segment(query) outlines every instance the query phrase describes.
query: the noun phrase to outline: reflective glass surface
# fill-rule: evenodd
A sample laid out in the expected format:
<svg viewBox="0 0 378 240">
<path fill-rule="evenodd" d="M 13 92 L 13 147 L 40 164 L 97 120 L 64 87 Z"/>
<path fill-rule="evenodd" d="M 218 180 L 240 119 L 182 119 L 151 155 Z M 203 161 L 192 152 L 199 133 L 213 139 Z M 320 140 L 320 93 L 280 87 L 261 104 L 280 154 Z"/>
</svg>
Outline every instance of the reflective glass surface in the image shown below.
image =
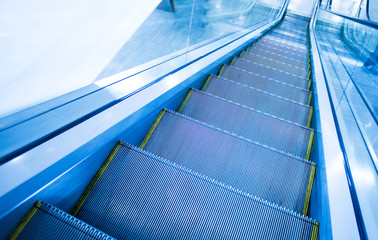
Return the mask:
<svg viewBox="0 0 378 240">
<path fill-rule="evenodd" d="M 378 166 L 377 156 L 378 148 L 378 127 L 377 123 L 378 111 L 378 70 L 377 66 L 378 56 L 378 33 L 377 29 L 338 16 L 320 9 L 316 21 L 316 35 L 320 49 L 320 54 L 335 115 L 346 157 L 346 168 L 350 167 L 351 179 L 351 184 L 354 184 L 358 201 L 367 233 L 372 238 L 378 235 L 378 209 L 375 205 L 378 201 L 378 176 L 377 172 Z M 345 166 L 338 166 L 342 172 Z"/>
<path fill-rule="evenodd" d="M 0 2 L 0 118 L 92 84 L 101 79 L 150 62 L 149 67 L 153 66 L 211 42 L 215 40 L 264 21 L 268 21 L 276 17 L 284 2 L 283 0 L 170 0 L 156 1 L 150 0 L 130 1 L 92 1 L 86 0 L 78 2 L 70 0 L 66 1 L 54 1 L 38 0 L 29 3 L 5 0 Z"/>
</svg>

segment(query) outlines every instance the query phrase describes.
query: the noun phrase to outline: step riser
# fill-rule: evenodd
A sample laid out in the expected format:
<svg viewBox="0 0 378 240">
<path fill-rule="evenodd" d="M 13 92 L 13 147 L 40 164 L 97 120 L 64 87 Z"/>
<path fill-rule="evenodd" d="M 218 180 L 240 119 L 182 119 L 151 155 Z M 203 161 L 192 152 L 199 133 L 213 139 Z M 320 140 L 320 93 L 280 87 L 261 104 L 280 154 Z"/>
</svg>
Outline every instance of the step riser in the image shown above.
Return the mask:
<svg viewBox="0 0 378 240">
<path fill-rule="evenodd" d="M 307 151 L 312 132 L 310 129 L 295 125 L 259 112 L 242 107 L 195 90 L 193 90 L 182 110 L 181 113 L 185 115 L 228 131 L 245 137 L 296 156 L 306 158 Z"/>
<path fill-rule="evenodd" d="M 306 91 L 290 85 L 277 81 L 270 79 L 265 78 L 261 76 L 244 71 L 243 70 L 228 66 L 225 66 L 220 76 L 227 79 L 246 85 L 251 87 L 271 93 L 303 104 L 307 104 L 309 98 L 310 92 Z"/>
</svg>

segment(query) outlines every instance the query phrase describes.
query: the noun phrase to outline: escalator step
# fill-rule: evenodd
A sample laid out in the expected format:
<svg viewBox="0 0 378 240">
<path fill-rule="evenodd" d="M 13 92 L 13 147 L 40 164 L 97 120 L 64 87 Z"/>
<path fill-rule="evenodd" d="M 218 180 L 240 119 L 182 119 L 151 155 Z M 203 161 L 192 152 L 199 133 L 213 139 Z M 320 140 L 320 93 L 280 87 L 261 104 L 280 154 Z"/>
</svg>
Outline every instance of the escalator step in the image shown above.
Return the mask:
<svg viewBox="0 0 378 240">
<path fill-rule="evenodd" d="M 283 69 L 283 70 L 261 64 L 243 59 L 241 58 L 234 58 L 234 59 L 231 65 L 244 70 L 262 75 L 262 76 L 270 78 L 293 85 L 303 88 L 307 87 L 309 83 L 309 78 L 308 80 L 309 73 L 307 72 L 302 74 L 302 76 L 296 75 L 289 72 Z"/>
<path fill-rule="evenodd" d="M 257 198 L 176 164 L 134 147 L 120 143 L 112 158 L 108 159 L 98 174 L 98 178 L 91 184 L 91 188 L 85 193 L 75 209 L 76 216 L 119 239 L 282 239 L 312 239 L 317 237 L 319 224 L 313 220 Z"/>
<path fill-rule="evenodd" d="M 261 112 L 247 108 L 198 90 L 192 89 L 188 94 L 187 100 L 182 105 L 180 113 L 198 120 L 253 140 L 296 156 L 303 158 L 308 159 L 314 133 L 312 129 L 285 121 Z"/>
<path fill-rule="evenodd" d="M 279 53 L 286 56 L 297 59 L 301 61 L 307 61 L 308 59 L 308 51 L 303 49 L 300 50 L 291 48 L 286 46 L 285 44 L 281 44 L 277 42 L 268 41 L 264 41 L 263 42 L 264 38 L 258 42 L 254 47 L 263 49 L 267 51 L 270 51 L 274 53 Z"/>
<path fill-rule="evenodd" d="M 249 72 L 232 66 L 225 65 L 220 73 L 220 77 L 242 84 L 264 91 L 268 92 L 287 99 L 304 104 L 307 104 L 311 94 L 311 92 L 307 90 L 276 80 L 269 78 L 264 77 L 258 74 Z M 216 76 L 210 76 L 213 78 Z"/>
<path fill-rule="evenodd" d="M 277 40 L 278 39 L 286 41 L 293 45 L 297 45 L 299 46 L 306 47 L 307 45 L 307 38 L 300 35 L 297 35 L 293 33 L 274 30 L 268 35 L 266 36 L 269 38 L 273 40 Z"/>
<path fill-rule="evenodd" d="M 304 55 L 308 54 L 308 48 L 306 43 L 302 44 L 293 42 L 292 41 L 267 35 L 260 40 L 259 43 L 260 44 L 276 45 L 284 49 L 288 49 L 293 52 Z"/>
<path fill-rule="evenodd" d="M 283 49 L 279 47 L 281 46 L 270 44 L 272 45 L 262 44 L 255 44 L 254 46 L 249 48 L 248 52 L 252 53 L 255 51 L 263 51 L 271 53 L 269 54 L 274 54 L 278 55 L 285 56 L 288 58 L 296 60 L 304 63 L 308 63 L 309 59 L 309 58 L 308 54 L 299 54 L 295 52 L 292 52 L 288 49 Z"/>
<path fill-rule="evenodd" d="M 248 54 L 255 55 L 268 58 L 276 61 L 280 61 L 286 63 L 290 65 L 297 66 L 298 68 L 309 69 L 310 65 L 309 65 L 308 61 L 300 61 L 296 59 L 287 57 L 287 56 L 275 53 L 270 51 L 266 51 L 262 49 L 255 47 L 257 48 L 250 48 L 248 52 L 243 52 L 242 56 L 243 55 Z"/>
<path fill-rule="evenodd" d="M 48 204 L 40 202 L 37 202 L 33 208 L 29 212 L 23 220 L 23 221 L 13 234 L 9 239 L 64 239 L 102 239 L 106 240 L 115 239 L 100 231 L 70 215 Z"/>
<path fill-rule="evenodd" d="M 176 163 L 220 181 L 269 201 L 305 214 L 309 200 L 306 196 L 311 192 L 312 181 L 311 172 L 315 171 L 315 164 L 255 142 L 213 127 L 209 125 L 168 110 L 164 109 L 140 147 Z"/>
<path fill-rule="evenodd" d="M 300 31 L 292 29 L 290 30 L 286 30 L 282 28 L 278 27 L 277 29 L 276 27 L 272 33 L 285 35 L 286 36 L 290 36 L 294 38 L 301 39 L 307 40 L 307 32 L 305 31 Z"/>
<path fill-rule="evenodd" d="M 244 54 L 248 53 L 249 54 L 261 56 L 286 63 L 301 68 L 305 69 L 309 69 L 310 63 L 309 65 L 308 60 L 306 57 L 306 60 L 300 60 L 293 58 L 291 58 L 285 55 L 283 55 L 279 53 L 275 53 L 271 51 L 267 51 L 263 49 L 257 47 L 253 47 L 248 49 L 250 50 L 242 53 Z"/>
<path fill-rule="evenodd" d="M 221 78 L 209 79 L 202 90 L 211 94 L 231 101 L 269 114 L 301 125 L 307 125 L 312 114 L 312 108 L 308 106 L 265 92 L 228 80 Z"/>
<path fill-rule="evenodd" d="M 291 65 L 287 63 L 279 61 L 280 60 L 273 60 L 266 57 L 262 56 L 253 55 L 249 53 L 244 53 L 246 54 L 242 54 L 240 58 L 243 59 L 264 65 L 290 73 L 299 76 L 307 78 L 309 73 L 308 68 L 301 68 L 294 65 Z"/>
</svg>

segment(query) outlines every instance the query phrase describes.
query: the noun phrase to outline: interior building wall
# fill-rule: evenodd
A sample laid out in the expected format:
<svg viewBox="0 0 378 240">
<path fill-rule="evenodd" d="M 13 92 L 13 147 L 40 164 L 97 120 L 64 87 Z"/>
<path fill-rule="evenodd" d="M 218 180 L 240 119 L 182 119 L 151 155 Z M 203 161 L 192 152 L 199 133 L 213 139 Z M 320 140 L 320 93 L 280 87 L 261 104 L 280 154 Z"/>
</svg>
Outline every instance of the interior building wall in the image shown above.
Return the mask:
<svg viewBox="0 0 378 240">
<path fill-rule="evenodd" d="M 316 1 L 317 0 L 290 0 L 289 6 L 288 7 L 288 11 L 302 16 L 310 17 L 312 13 L 312 11 L 315 5 Z"/>
</svg>

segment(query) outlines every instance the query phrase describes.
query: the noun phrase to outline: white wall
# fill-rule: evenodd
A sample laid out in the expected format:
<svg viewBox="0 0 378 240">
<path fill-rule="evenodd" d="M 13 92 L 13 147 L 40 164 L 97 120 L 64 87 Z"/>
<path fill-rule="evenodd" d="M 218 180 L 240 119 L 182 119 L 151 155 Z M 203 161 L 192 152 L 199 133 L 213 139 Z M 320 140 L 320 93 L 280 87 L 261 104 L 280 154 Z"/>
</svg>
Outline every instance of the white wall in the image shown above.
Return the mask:
<svg viewBox="0 0 378 240">
<path fill-rule="evenodd" d="M 312 13 L 314 7 L 316 3 L 316 0 L 290 0 L 289 6 L 288 7 L 288 11 L 289 11 L 302 16 L 310 17 Z"/>
<path fill-rule="evenodd" d="M 0 117 L 47 100 L 76 89 L 91 83 L 117 52 L 126 41 L 151 13 L 161 0 L 45 0 L 26 1 L 22 0 L 0 0 Z"/>
</svg>

